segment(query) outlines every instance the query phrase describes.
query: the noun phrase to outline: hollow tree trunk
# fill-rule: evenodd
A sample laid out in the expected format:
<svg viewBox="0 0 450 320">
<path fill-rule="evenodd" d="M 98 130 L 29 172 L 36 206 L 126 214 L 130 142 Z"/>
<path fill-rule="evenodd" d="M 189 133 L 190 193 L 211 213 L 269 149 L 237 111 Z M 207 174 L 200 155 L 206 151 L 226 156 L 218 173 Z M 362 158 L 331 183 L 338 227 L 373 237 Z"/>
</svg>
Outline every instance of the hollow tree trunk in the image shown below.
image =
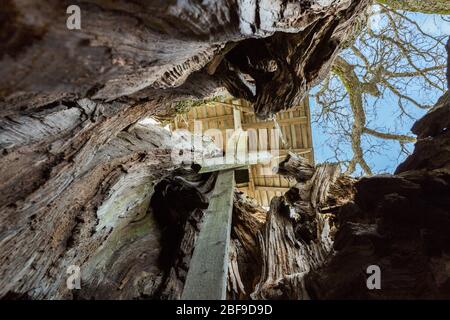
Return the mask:
<svg viewBox="0 0 450 320">
<path fill-rule="evenodd" d="M 187 262 L 180 256 L 169 260 L 172 266 L 157 263 L 163 249 L 157 240 L 164 236 L 147 203 L 153 193 L 151 185 L 174 170 L 169 150 L 174 145 L 163 131 L 146 132 L 135 123 L 144 117 L 169 112 L 171 101 L 211 96 L 224 87 L 232 94 L 253 101 L 258 115 L 264 116 L 297 103 L 310 86 L 326 74 L 333 59 L 352 34 L 369 0 L 341 0 L 323 4 L 319 1 L 274 2 L 222 1 L 206 2 L 188 1 L 184 4 L 167 1 L 106 1 L 102 0 L 64 1 L 55 0 L 29 1 L 7 0 L 0 7 L 0 140 L 0 296 L 39 298 L 63 298 L 73 295 L 66 289 L 67 267 L 73 264 L 81 267 L 84 285 L 79 298 L 178 297 Z M 81 30 L 67 30 L 66 25 L 66 8 L 74 3 L 81 7 Z M 186 230 L 182 250 L 186 251 L 192 243 L 192 231 Z M 242 81 L 244 73 L 254 80 Z"/>
</svg>

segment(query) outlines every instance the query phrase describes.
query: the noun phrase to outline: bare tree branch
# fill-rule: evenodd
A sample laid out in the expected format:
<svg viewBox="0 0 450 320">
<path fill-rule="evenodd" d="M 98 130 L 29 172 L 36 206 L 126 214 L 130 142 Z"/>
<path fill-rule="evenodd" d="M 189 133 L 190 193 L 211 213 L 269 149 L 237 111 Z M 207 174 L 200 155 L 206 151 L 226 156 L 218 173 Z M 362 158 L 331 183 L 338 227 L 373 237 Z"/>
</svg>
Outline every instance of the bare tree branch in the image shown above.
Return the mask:
<svg viewBox="0 0 450 320">
<path fill-rule="evenodd" d="M 445 78 L 446 62 L 443 48 L 445 36 L 427 33 L 411 15 L 398 10 L 394 3 L 400 1 L 379 1 L 379 21 L 375 24 L 370 24 L 361 33 L 357 41 L 336 59 L 332 68 L 332 73 L 314 94 L 316 104 L 320 107 L 316 112 L 316 118 L 322 127 L 333 137 L 333 141 L 327 144 L 330 149 L 334 148 L 335 160 L 347 166 L 347 174 L 354 173 L 358 166 L 368 175 L 373 171 L 368 164 L 365 157 L 381 154 L 389 141 L 399 142 L 399 155 L 408 154 L 408 145 L 415 142 L 416 138 L 400 131 L 396 124 L 394 129 L 388 126 L 384 128 L 372 123 L 378 118 L 378 111 L 388 99 L 395 102 L 392 111 L 399 115 L 394 123 L 402 123 L 416 119 L 422 111 L 430 108 L 427 97 L 434 94 L 441 95 L 446 87 Z M 412 1 L 403 1 L 403 6 L 415 6 L 424 10 L 431 10 L 426 1 Z M 450 7 L 450 0 L 435 5 Z M 343 146 L 347 145 L 352 153 L 349 157 Z M 413 89 L 421 87 L 420 93 Z"/>
</svg>

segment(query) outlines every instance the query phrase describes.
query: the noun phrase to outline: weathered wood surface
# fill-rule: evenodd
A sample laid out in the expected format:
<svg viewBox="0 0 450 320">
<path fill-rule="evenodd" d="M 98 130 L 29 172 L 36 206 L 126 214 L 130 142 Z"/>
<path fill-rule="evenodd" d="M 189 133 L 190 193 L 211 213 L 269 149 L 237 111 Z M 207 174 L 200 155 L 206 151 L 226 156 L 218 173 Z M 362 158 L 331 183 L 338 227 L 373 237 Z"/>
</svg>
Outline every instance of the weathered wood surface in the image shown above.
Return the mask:
<svg viewBox="0 0 450 320">
<path fill-rule="evenodd" d="M 162 142 L 133 129 L 141 118 L 163 114 L 174 114 L 169 106 L 172 101 L 210 97 L 224 87 L 237 97 L 244 97 L 256 103 L 257 112 L 262 116 L 293 105 L 315 81 L 326 74 L 331 62 L 347 39 L 369 0 L 338 1 L 326 4 L 299 1 L 285 6 L 281 0 L 257 4 L 249 1 L 179 2 L 168 1 L 44 0 L 6 0 L 0 7 L 0 118 L 0 295 L 26 296 L 32 298 L 52 298 L 73 297 L 65 287 L 66 267 L 72 264 L 87 265 L 102 245 L 107 248 L 111 235 L 120 233 L 122 223 L 134 221 L 120 218 L 105 225 L 97 214 L 98 210 L 108 216 L 108 206 L 114 208 L 115 198 L 125 200 L 129 194 L 118 186 L 124 181 L 131 185 L 133 180 L 124 177 L 138 168 L 153 182 L 162 177 L 170 156 L 168 147 L 171 143 Z M 150 271 L 138 268 L 127 271 L 125 265 L 139 262 L 153 267 L 159 244 L 133 251 L 131 243 L 127 255 L 120 255 L 120 242 L 110 250 L 111 258 L 103 267 L 108 270 L 118 269 L 110 281 L 104 272 L 82 274 L 87 279 L 96 279 L 97 293 L 87 287 L 85 297 L 139 298 L 152 296 L 161 279 L 158 266 Z M 66 8 L 73 3 L 81 7 L 81 30 L 67 30 L 66 25 Z M 115 210 L 113 216 L 126 216 L 134 210 L 125 205 Z M 254 84 L 244 83 L 240 77 L 243 72 L 255 77 Z M 148 230 L 156 240 L 159 226 Z M 143 177 L 137 187 L 146 190 Z M 117 256 L 121 256 L 116 265 L 113 261 Z"/>
<path fill-rule="evenodd" d="M 245 157 L 244 159 L 232 158 L 230 163 L 226 162 L 230 160 L 225 157 L 217 157 L 205 159 L 201 164 L 194 163 L 193 166 L 200 173 L 205 173 L 231 169 L 236 169 L 234 170 L 245 168 L 251 165 L 258 164 L 263 164 L 270 163 L 273 157 L 269 152 L 264 151 L 260 152 L 256 152 L 244 153 Z"/>
<path fill-rule="evenodd" d="M 305 181 L 303 176 L 299 179 L 299 183 L 288 192 L 285 197 L 273 197 L 265 226 L 258 234 L 259 246 L 261 251 L 262 267 L 261 277 L 251 296 L 254 299 L 311 299 L 305 287 L 305 278 L 311 270 L 317 269 L 323 266 L 328 258 L 333 252 L 332 248 L 335 226 L 333 215 L 320 213 L 320 209 L 327 201 L 333 190 L 329 187 L 336 183 L 340 172 L 338 166 L 328 164 L 315 168 L 312 178 Z M 350 198 L 352 194 L 347 190 L 342 190 L 342 197 Z M 301 166 L 298 170 L 304 170 Z"/>
<path fill-rule="evenodd" d="M 251 101 L 260 117 L 266 117 L 281 109 L 297 104 L 311 86 L 325 76 L 339 50 L 350 41 L 370 0 L 272 2 L 232 1 L 205 2 L 137 1 L 107 1 L 7 0 L 0 6 L 0 149 L 0 297 L 109 299 L 180 298 L 190 258 L 212 177 L 202 176 L 192 184 L 182 177 L 174 178 L 159 191 L 168 191 L 169 213 L 166 223 L 157 220 L 149 203 L 153 192 L 152 185 L 175 169 L 169 161 L 171 144 L 163 130 L 144 130 L 135 123 L 144 117 L 159 114 L 172 114 L 168 103 L 178 100 L 211 97 L 223 86 L 233 95 Z M 297 241 L 320 241 L 313 228 L 322 229 L 335 239 L 333 247 L 336 252 L 319 271 L 312 268 L 306 276 L 299 276 L 299 269 L 287 262 L 280 267 L 267 263 L 255 297 L 284 297 L 339 298 L 449 298 L 449 165 L 448 95 L 441 100 L 443 107 L 435 109 L 415 126 L 419 138 L 415 152 L 399 169 L 397 175 L 362 179 L 356 185 L 354 201 L 346 202 L 344 192 L 356 184 L 352 180 L 339 178 L 329 186 L 328 199 L 315 208 L 306 187 L 300 184 L 284 197 L 307 222 L 299 223 L 273 216 L 267 223 L 290 223 Z M 253 235 L 244 225 L 232 229 L 243 231 L 233 241 L 238 256 L 233 271 L 236 281 L 232 291 L 241 296 L 248 295 L 262 271 L 251 257 L 261 255 Z M 366 291 L 363 267 L 378 262 L 387 276 L 383 283 L 384 291 Z M 66 27 L 66 7 L 78 3 L 82 10 L 82 30 L 69 32 Z M 69 291 L 66 286 L 67 266 L 80 264 L 82 271 L 82 291 Z M 316 216 L 337 220 L 339 233 L 330 232 Z M 264 260 L 275 252 L 262 233 L 261 248 L 266 248 Z M 164 230 L 171 230 L 174 242 L 161 243 Z M 275 290 L 266 275 L 279 275 Z M 174 196 L 180 189 L 187 198 L 177 203 Z M 243 220 L 259 230 L 262 223 L 252 219 Z M 185 203 L 195 204 L 186 211 L 178 206 Z M 253 81 L 242 81 L 242 74 L 250 76 Z M 323 199 L 324 192 L 316 192 L 316 199 Z"/>
<path fill-rule="evenodd" d="M 247 165 L 244 163 L 237 163 L 235 164 L 225 164 L 205 166 L 201 167 L 201 169 L 197 172 L 202 173 L 216 172 L 226 170 L 236 170 L 245 168 L 249 165 Z"/>
<path fill-rule="evenodd" d="M 250 198 L 239 192 L 235 192 L 234 201 L 229 259 L 230 259 L 228 270 L 228 299 L 250 299 L 250 293 L 252 292 L 256 282 L 260 278 L 262 264 L 260 251 L 258 245 L 258 232 L 263 228 L 267 215 L 267 211 L 259 205 L 254 199 Z"/>
<path fill-rule="evenodd" d="M 182 5 L 163 1 L 107 1 L 103 0 L 71 1 L 44 0 L 40 2 L 9 0 L 3 3 L 5 40 L 1 49 L 0 69 L 1 115 L 12 115 L 20 108 L 27 112 L 60 100 L 74 100 L 85 97 L 103 101 L 119 99 L 130 104 L 153 97 L 159 90 L 183 92 L 182 83 L 199 81 L 196 86 L 189 86 L 192 95 L 203 86 L 207 90 L 213 85 L 226 87 L 234 96 L 245 98 L 256 103 L 256 110 L 262 116 L 296 104 L 315 80 L 325 75 L 332 61 L 344 43 L 350 39 L 358 18 L 368 4 L 368 0 L 322 2 L 318 1 L 297 1 L 286 5 L 280 0 L 268 2 L 220 1 L 204 5 L 197 1 L 188 1 Z M 82 30 L 67 30 L 66 25 L 66 7 L 76 4 L 81 7 Z M 242 80 L 244 72 L 253 78 L 253 83 Z M 192 73 L 207 68 L 197 76 L 189 77 Z"/>
<path fill-rule="evenodd" d="M 218 173 L 217 179 L 208 209 L 205 214 L 204 220 L 198 238 L 195 243 L 195 247 L 181 298 L 185 300 L 224 300 L 226 297 L 229 245 L 230 241 L 231 221 L 233 205 L 234 183 L 234 170 L 226 170 Z"/>
<path fill-rule="evenodd" d="M 314 167 L 310 164 L 308 160 L 300 155 L 298 155 L 292 152 L 288 152 L 288 154 L 285 159 L 281 162 L 275 170 L 277 174 L 278 174 L 293 178 L 300 182 L 303 181 L 308 181 L 313 176 L 314 172 Z"/>
</svg>

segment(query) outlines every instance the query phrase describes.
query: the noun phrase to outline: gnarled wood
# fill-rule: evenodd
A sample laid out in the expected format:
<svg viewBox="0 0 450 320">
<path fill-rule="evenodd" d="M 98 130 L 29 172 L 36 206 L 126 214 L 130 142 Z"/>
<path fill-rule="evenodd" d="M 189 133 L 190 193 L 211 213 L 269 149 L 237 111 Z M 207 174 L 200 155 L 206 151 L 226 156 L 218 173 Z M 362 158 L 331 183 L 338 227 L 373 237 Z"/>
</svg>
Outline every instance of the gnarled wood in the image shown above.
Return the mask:
<svg viewBox="0 0 450 320">
<path fill-rule="evenodd" d="M 333 212 L 321 213 L 321 208 L 328 205 L 327 199 L 334 196 L 330 192 L 336 192 L 335 198 L 348 198 L 352 195 L 351 188 L 346 190 L 339 188 L 337 181 L 340 172 L 337 165 L 326 165 L 316 168 L 313 176 L 306 182 L 302 176 L 299 183 L 289 191 L 289 197 L 276 197 L 272 201 L 265 227 L 259 235 L 259 241 L 263 264 L 261 278 L 251 296 L 255 299 L 306 299 L 310 298 L 305 286 L 305 278 L 308 273 L 323 266 L 333 251 L 332 246 L 336 229 Z M 336 185 L 332 190 L 331 185 Z M 341 190 L 339 196 L 337 190 Z"/>
<path fill-rule="evenodd" d="M 245 196 L 241 193 L 235 192 L 234 201 L 232 223 L 230 250 L 230 261 L 228 271 L 228 297 L 231 299 L 249 299 L 251 293 L 254 287 L 255 283 L 259 279 L 261 271 L 261 256 L 258 244 L 258 233 L 262 228 L 266 219 L 267 214 L 266 210 L 259 206 L 254 199 Z"/>
<path fill-rule="evenodd" d="M 183 280 L 173 280 L 163 291 L 160 285 L 167 276 L 154 264 L 161 248 L 157 240 L 163 233 L 145 213 L 151 191 L 149 184 L 167 175 L 166 169 L 172 169 L 169 150 L 174 144 L 161 129 L 152 136 L 135 124 L 142 118 L 159 114 L 171 114 L 170 103 L 174 101 L 210 97 L 225 89 L 238 97 L 244 97 L 254 102 L 261 117 L 295 104 L 312 84 L 326 73 L 333 59 L 368 5 L 369 0 L 310 1 L 286 2 L 278 0 L 272 2 L 226 1 L 210 2 L 124 1 L 88 0 L 84 1 L 30 0 L 9 0 L 2 3 L 0 25 L 0 166 L 0 297 L 9 293 L 34 298 L 59 298 L 72 296 L 65 287 L 66 268 L 75 263 L 82 267 L 85 288 L 80 297 L 124 298 L 131 297 L 178 297 Z M 66 7 L 79 4 L 81 11 L 81 30 L 69 30 L 66 26 Z M 123 232 L 136 228 L 149 234 L 119 240 Z M 143 192 L 142 198 L 127 189 L 127 185 Z M 192 243 L 193 232 L 186 230 L 186 241 Z M 171 273 L 175 279 L 184 278 L 174 269 Z M 133 215 L 144 219 L 133 225 Z M 110 288 L 120 288 L 109 296 Z M 174 264 L 184 266 L 183 258 Z M 116 270 L 108 277 L 105 270 Z M 128 262 L 137 266 L 127 269 Z M 123 244 L 123 254 L 117 252 Z"/>
</svg>

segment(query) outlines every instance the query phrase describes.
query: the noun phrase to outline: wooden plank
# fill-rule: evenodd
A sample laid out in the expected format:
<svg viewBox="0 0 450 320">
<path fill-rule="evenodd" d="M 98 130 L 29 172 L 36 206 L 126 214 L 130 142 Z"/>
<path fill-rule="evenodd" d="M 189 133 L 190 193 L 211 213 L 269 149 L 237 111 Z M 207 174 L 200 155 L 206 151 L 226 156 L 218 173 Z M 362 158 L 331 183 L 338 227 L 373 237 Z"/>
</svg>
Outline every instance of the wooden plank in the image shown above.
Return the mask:
<svg viewBox="0 0 450 320">
<path fill-rule="evenodd" d="M 255 187 L 254 174 L 255 176 L 254 171 L 255 165 L 251 165 L 249 168 L 249 182 L 248 186 L 249 192 L 250 194 L 254 194 L 254 185 Z"/>
<path fill-rule="evenodd" d="M 223 102 L 217 101 L 216 104 L 222 105 L 225 107 L 232 108 L 236 107 L 240 109 L 242 112 L 249 113 L 254 113 L 254 111 L 252 107 L 251 106 L 247 106 L 243 105 L 235 104 L 232 102 Z"/>
<path fill-rule="evenodd" d="M 239 136 L 236 147 L 236 152 L 235 156 L 238 162 L 243 162 L 250 161 L 249 157 L 248 146 L 248 136 L 246 131 L 242 131 L 240 128 L 239 131 L 240 129 Z M 253 154 L 257 155 L 257 152 Z"/>
<path fill-rule="evenodd" d="M 203 121 L 218 121 L 229 120 L 233 118 L 233 115 L 217 115 L 215 116 L 211 116 L 207 117 L 197 118 L 194 120 Z"/>
<path fill-rule="evenodd" d="M 263 191 L 268 192 L 283 192 L 283 193 L 287 192 L 290 188 L 286 187 L 281 187 L 269 186 L 265 186 L 255 185 L 255 190 Z"/>
<path fill-rule="evenodd" d="M 233 110 L 233 114 L 234 128 L 235 130 L 239 130 L 242 129 L 241 111 L 236 108 L 238 107 L 234 107 Z"/>
<path fill-rule="evenodd" d="M 224 163 L 224 164 L 211 165 L 207 166 L 203 166 L 198 172 L 199 173 L 204 173 L 215 172 L 225 170 L 229 170 L 233 169 L 233 170 L 246 168 L 249 165 L 244 163 L 236 163 L 228 164 Z"/>
<path fill-rule="evenodd" d="M 282 158 L 286 156 L 288 153 L 289 152 L 293 152 L 300 155 L 304 156 L 312 152 L 312 148 L 296 148 L 294 149 L 287 150 L 283 149 L 279 150 L 279 154 L 278 158 Z"/>
<path fill-rule="evenodd" d="M 233 162 L 227 163 L 227 157 L 219 157 L 206 159 L 202 162 L 197 163 L 200 167 L 197 173 L 203 173 L 219 171 L 231 169 L 241 169 L 246 167 L 252 165 L 259 163 L 266 163 L 272 159 L 272 155 L 268 152 L 263 151 L 261 152 L 257 152 L 254 156 L 251 152 L 245 160 L 241 162 L 237 159 L 233 159 Z"/>
<path fill-rule="evenodd" d="M 308 98 L 305 98 L 303 102 L 303 103 L 308 121 L 308 126 L 307 133 L 308 137 L 307 138 L 308 146 L 311 148 L 313 148 L 312 134 L 311 119 L 310 109 L 309 100 Z M 314 153 L 312 150 L 311 155 L 311 164 L 314 164 Z"/>
<path fill-rule="evenodd" d="M 291 124 L 290 127 L 290 133 L 292 138 L 291 147 L 293 148 L 297 148 L 297 133 L 296 126 L 295 124 Z M 294 117 L 294 113 L 292 110 L 289 115 L 293 118 Z"/>
<path fill-rule="evenodd" d="M 277 120 L 280 126 L 284 125 L 297 124 L 307 124 L 307 117 L 303 116 L 301 117 L 289 118 L 285 119 L 281 119 Z M 244 129 L 251 128 L 274 128 L 274 124 L 273 121 L 263 121 L 265 122 L 246 123 L 242 124 Z"/>
<path fill-rule="evenodd" d="M 195 246 L 181 299 L 184 300 L 225 300 L 226 296 L 228 261 L 228 249 L 230 238 L 231 222 L 233 202 L 234 182 L 234 170 L 221 171 L 218 176 L 210 203 L 205 215 L 204 221 Z"/>
<path fill-rule="evenodd" d="M 269 200 L 267 193 L 264 189 L 259 189 L 261 195 L 262 203 L 263 206 L 269 206 L 270 202 L 270 198 Z"/>
<path fill-rule="evenodd" d="M 206 109 L 206 113 L 208 118 L 207 123 L 208 121 L 208 128 L 212 128 L 214 129 L 218 128 L 217 121 L 214 119 L 210 119 L 217 116 L 215 106 L 211 106 L 207 105 Z"/>
</svg>

